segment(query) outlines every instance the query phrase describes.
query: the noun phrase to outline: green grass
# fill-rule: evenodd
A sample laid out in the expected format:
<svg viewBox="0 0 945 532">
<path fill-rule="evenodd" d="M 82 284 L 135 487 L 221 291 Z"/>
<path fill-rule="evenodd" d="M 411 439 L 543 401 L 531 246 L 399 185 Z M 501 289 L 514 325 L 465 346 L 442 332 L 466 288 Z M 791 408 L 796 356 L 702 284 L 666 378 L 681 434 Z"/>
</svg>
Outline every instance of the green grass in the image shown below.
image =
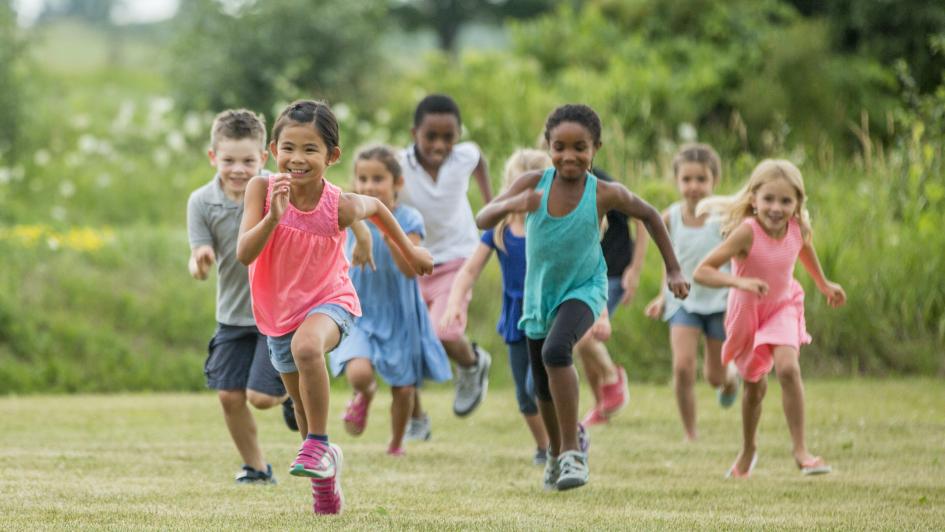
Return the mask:
<svg viewBox="0 0 945 532">
<path fill-rule="evenodd" d="M 749 481 L 726 481 L 721 478 L 737 452 L 740 430 L 739 410 L 720 411 L 707 385 L 698 384 L 701 442 L 685 445 L 668 385 L 632 385 L 630 407 L 608 426 L 592 429 L 591 484 L 569 493 L 544 493 L 539 486 L 541 470 L 531 465 L 529 437 L 516 412 L 511 388 L 493 389 L 483 407 L 468 419 L 456 419 L 450 414 L 451 389 L 431 386 L 425 398 L 433 420 L 433 441 L 410 444 L 406 458 L 392 459 L 383 454 L 388 433 L 388 398 L 383 391 L 373 407 L 367 433 L 355 440 L 343 432 L 338 417 L 347 392 L 333 394 L 330 432 L 345 450 L 346 512 L 340 517 L 314 521 L 307 481 L 284 474 L 298 441 L 283 425 L 278 410 L 257 414 L 263 446 L 281 481 L 275 487 L 235 486 L 231 479 L 239 464 L 212 394 L 100 395 L 7 397 L 0 399 L 0 512 L 3 528 L 299 529 L 328 521 L 334 527 L 353 529 L 568 529 L 737 528 L 940 529 L 945 526 L 945 398 L 939 380 L 815 380 L 808 383 L 808 439 L 812 450 L 830 459 L 836 473 L 820 478 L 801 478 L 792 461 L 777 386 L 772 382 L 761 423 L 759 465 Z"/>
</svg>

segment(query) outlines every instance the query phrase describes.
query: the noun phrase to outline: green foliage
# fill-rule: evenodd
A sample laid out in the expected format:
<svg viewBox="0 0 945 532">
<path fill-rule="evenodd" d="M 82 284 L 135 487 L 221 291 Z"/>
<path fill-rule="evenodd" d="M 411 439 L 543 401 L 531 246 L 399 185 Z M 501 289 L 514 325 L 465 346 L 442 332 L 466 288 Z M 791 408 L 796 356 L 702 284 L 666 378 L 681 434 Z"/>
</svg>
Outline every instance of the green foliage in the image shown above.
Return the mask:
<svg viewBox="0 0 945 532">
<path fill-rule="evenodd" d="M 301 8 L 295 0 L 269 0 L 262 2 L 239 2 L 239 11 L 227 10 L 216 0 L 197 0 L 182 3 L 176 22 L 178 36 L 172 48 L 173 59 L 169 74 L 175 98 L 187 109 L 218 111 L 225 108 L 246 107 L 262 112 L 271 118 L 279 106 L 299 97 L 317 97 L 336 101 L 342 97 L 350 98 L 365 94 L 376 73 L 379 28 L 383 28 L 383 4 L 367 0 L 324 0 L 316 7 Z"/>
<path fill-rule="evenodd" d="M 25 101 L 21 69 L 24 46 L 16 22 L 16 13 L 13 8 L 11 0 L 0 0 L 0 163 L 16 159 L 15 151 L 21 127 L 20 117 Z"/>
</svg>

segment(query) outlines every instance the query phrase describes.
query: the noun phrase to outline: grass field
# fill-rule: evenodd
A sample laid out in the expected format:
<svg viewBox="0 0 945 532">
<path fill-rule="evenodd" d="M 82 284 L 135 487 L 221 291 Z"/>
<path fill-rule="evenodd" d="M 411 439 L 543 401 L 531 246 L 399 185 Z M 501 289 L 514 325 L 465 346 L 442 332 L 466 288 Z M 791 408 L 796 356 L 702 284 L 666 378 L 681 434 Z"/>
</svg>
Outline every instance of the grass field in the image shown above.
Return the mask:
<svg viewBox="0 0 945 532">
<path fill-rule="evenodd" d="M 631 385 L 631 405 L 608 426 L 592 428 L 591 484 L 566 493 L 544 493 L 540 487 L 541 470 L 530 463 L 532 450 L 509 388 L 493 389 L 482 408 L 466 420 L 450 414 L 451 389 L 430 387 L 425 398 L 433 420 L 433 440 L 410 445 L 404 459 L 386 457 L 389 397 L 379 394 L 364 435 L 355 440 L 343 432 L 338 418 L 347 394 L 334 392 L 330 431 L 345 453 L 346 512 L 340 517 L 313 518 L 308 482 L 283 473 L 296 451 L 297 438 L 284 427 L 278 410 L 257 414 L 263 446 L 279 477 L 277 486 L 236 486 L 231 480 L 240 463 L 228 438 L 214 397 L 210 394 L 35 396 L 0 398 L 0 529 L 299 529 L 319 525 L 351 529 L 589 529 L 718 528 L 942 529 L 945 525 L 945 397 L 941 380 L 812 381 L 808 383 L 808 440 L 813 451 L 828 457 L 836 472 L 821 478 L 802 478 L 793 464 L 777 385 L 772 382 L 762 418 L 758 467 L 749 481 L 726 481 L 721 477 L 738 450 L 740 423 L 738 409 L 720 411 L 706 385 L 698 385 L 701 442 L 684 445 L 669 386 Z"/>
</svg>

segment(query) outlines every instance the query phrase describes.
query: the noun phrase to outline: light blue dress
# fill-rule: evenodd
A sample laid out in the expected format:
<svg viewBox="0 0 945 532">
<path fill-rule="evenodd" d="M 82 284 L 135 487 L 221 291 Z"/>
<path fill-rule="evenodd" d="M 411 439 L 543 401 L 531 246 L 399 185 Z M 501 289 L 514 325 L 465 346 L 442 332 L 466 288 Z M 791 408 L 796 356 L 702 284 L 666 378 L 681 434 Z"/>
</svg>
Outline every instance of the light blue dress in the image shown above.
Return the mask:
<svg viewBox="0 0 945 532">
<path fill-rule="evenodd" d="M 595 320 L 600 316 L 607 302 L 608 285 L 606 264 L 600 243 L 599 220 L 597 209 L 597 177 L 587 172 L 584 192 L 579 203 L 570 213 L 560 217 L 551 216 L 547 204 L 556 170 L 552 167 L 545 171 L 535 189 L 543 193 L 540 208 L 526 215 L 526 272 L 523 316 L 518 325 L 528 338 L 536 340 L 546 337 L 561 303 L 571 299 L 582 301 L 589 307 Z"/>
<path fill-rule="evenodd" d="M 398 269 L 379 229 L 373 223 L 367 222 L 373 237 L 373 256 L 377 268 L 374 272 L 368 267 L 350 268 L 349 275 L 361 300 L 362 316 L 356 320 L 348 336 L 330 355 L 330 369 L 335 377 L 343 373 L 347 362 L 353 358 L 369 358 L 376 372 L 391 386 L 418 386 L 426 379 L 442 382 L 453 378 L 446 353 L 437 337 L 426 306 L 422 299 L 416 278 L 408 278 Z M 422 217 L 418 211 L 405 205 L 398 205 L 393 211 L 393 215 L 405 233 L 425 234 Z M 345 252 L 350 261 L 355 243 L 354 235 L 348 234 Z"/>
</svg>

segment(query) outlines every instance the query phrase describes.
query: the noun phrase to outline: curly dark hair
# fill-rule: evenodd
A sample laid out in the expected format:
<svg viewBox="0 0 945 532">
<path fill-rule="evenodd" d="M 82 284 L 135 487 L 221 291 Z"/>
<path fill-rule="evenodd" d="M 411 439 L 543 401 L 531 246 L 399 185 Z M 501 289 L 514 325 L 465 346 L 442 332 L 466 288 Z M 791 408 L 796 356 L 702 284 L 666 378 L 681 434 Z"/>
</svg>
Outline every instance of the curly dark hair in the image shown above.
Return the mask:
<svg viewBox="0 0 945 532">
<path fill-rule="evenodd" d="M 418 104 L 415 110 L 414 117 L 414 127 L 419 127 L 424 117 L 428 114 L 452 114 L 457 118 L 457 122 L 461 127 L 462 123 L 459 107 L 457 103 L 450 96 L 443 94 L 431 94 L 422 99 Z"/>
<path fill-rule="evenodd" d="M 593 139 L 595 145 L 600 145 L 602 127 L 600 118 L 592 108 L 586 105 L 580 104 L 565 104 L 557 108 L 549 114 L 545 124 L 545 128 L 544 135 L 546 142 L 550 142 L 550 132 L 556 127 L 564 122 L 573 122 L 584 126 L 590 133 Z"/>
</svg>

